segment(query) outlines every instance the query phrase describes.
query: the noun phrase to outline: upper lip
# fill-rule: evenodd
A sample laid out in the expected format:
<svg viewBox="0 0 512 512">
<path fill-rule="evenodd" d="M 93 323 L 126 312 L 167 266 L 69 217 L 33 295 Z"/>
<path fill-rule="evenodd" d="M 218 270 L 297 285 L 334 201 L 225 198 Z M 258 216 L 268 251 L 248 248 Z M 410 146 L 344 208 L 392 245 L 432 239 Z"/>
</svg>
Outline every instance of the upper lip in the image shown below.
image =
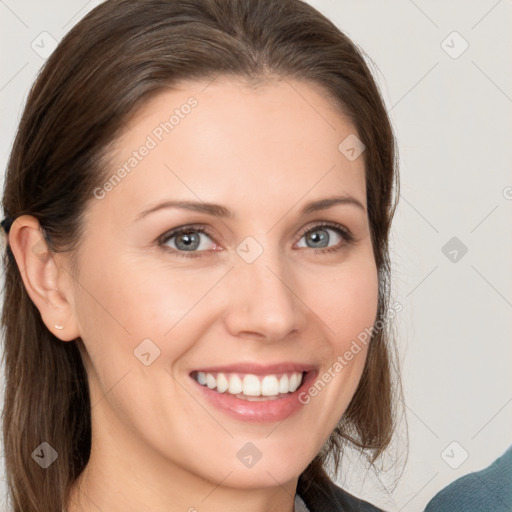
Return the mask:
<svg viewBox="0 0 512 512">
<path fill-rule="evenodd" d="M 266 365 L 252 362 L 247 362 L 243 363 L 237 363 L 231 364 L 198 368 L 194 370 L 195 372 L 214 373 L 239 373 L 259 375 L 263 375 L 296 372 L 307 372 L 315 369 L 315 365 L 293 362 L 285 362 Z"/>
</svg>

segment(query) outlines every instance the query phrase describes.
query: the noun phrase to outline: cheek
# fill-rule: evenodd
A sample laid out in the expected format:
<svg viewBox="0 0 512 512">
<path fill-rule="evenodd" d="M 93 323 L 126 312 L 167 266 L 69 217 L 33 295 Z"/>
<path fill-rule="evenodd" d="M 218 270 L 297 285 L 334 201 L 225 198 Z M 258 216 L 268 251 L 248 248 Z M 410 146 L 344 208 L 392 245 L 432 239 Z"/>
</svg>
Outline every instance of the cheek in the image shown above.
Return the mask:
<svg viewBox="0 0 512 512">
<path fill-rule="evenodd" d="M 306 391 L 302 398 L 304 404 L 315 410 L 314 417 L 322 419 L 326 432 L 332 430 L 348 405 L 359 383 L 365 363 L 368 347 L 376 318 L 378 306 L 378 274 L 373 258 L 359 259 L 357 264 L 339 268 L 336 274 L 330 278 L 317 279 L 314 293 L 310 293 L 308 303 L 322 322 L 326 342 L 323 347 L 318 347 L 317 353 L 322 352 L 324 362 L 315 381 Z"/>
<path fill-rule="evenodd" d="M 338 354 L 346 350 L 352 340 L 373 326 L 376 319 L 378 303 L 378 276 L 376 267 L 372 258 L 358 260 L 358 264 L 342 266 L 336 272 L 317 274 L 315 280 L 316 286 L 310 288 L 308 295 L 308 303 L 325 327 L 326 336 L 331 342 L 332 349 Z"/>
<path fill-rule="evenodd" d="M 87 286 L 87 290 L 80 294 L 77 307 L 82 324 L 82 331 L 91 333 L 91 340 L 104 333 L 115 339 L 130 339 L 131 345 L 146 338 L 162 341 L 169 338 L 176 329 L 198 318 L 198 313 L 205 314 L 201 302 L 212 289 L 224 272 L 220 271 L 198 272 L 191 269 L 176 269 L 170 270 L 162 265 L 142 265 L 136 260 L 121 260 L 117 257 L 118 265 L 92 265 L 79 277 Z M 94 322 L 89 321 L 94 317 Z"/>
</svg>

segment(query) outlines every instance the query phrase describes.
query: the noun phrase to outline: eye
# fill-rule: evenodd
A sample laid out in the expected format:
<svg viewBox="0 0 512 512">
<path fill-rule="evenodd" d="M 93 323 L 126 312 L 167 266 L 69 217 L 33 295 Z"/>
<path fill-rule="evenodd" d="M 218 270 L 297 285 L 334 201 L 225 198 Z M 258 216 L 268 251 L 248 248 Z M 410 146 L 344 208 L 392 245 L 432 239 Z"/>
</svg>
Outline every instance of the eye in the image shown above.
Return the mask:
<svg viewBox="0 0 512 512">
<path fill-rule="evenodd" d="M 212 239 L 208 234 L 205 226 L 184 226 L 173 230 L 162 236 L 159 241 L 160 245 L 165 247 L 180 256 L 187 257 L 194 257 L 201 256 L 200 252 L 211 250 L 216 250 L 216 246 Z M 207 242 L 209 238 L 210 243 Z"/>
<path fill-rule="evenodd" d="M 355 240 L 354 239 L 350 232 L 338 224 L 330 223 L 322 223 L 308 229 L 302 234 L 301 239 L 305 237 L 306 244 L 312 244 L 310 245 L 299 245 L 299 247 L 305 247 L 313 249 L 322 249 L 322 252 L 333 252 L 341 249 L 345 244 L 342 242 L 351 243 Z M 333 246 L 329 246 L 329 243 L 333 240 L 338 243 Z M 334 236 L 330 234 L 334 232 Z"/>
</svg>

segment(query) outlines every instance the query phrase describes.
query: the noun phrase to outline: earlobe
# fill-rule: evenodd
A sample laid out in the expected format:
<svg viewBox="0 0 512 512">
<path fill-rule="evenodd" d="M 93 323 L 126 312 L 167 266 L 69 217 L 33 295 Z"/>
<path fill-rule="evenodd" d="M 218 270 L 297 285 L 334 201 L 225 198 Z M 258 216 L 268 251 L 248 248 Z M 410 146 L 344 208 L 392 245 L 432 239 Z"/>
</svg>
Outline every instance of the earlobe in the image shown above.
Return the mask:
<svg viewBox="0 0 512 512">
<path fill-rule="evenodd" d="M 71 341 L 80 336 L 74 314 L 74 302 L 71 293 L 71 287 L 67 286 L 68 296 L 57 288 L 57 283 L 63 280 L 67 282 L 71 279 L 70 274 L 66 269 L 60 268 L 44 237 L 38 221 L 35 217 L 28 215 L 22 215 L 15 220 L 10 229 L 8 240 L 20 272 L 25 288 L 31 299 L 40 312 L 43 321 L 51 332 L 57 337 L 64 341 Z"/>
</svg>

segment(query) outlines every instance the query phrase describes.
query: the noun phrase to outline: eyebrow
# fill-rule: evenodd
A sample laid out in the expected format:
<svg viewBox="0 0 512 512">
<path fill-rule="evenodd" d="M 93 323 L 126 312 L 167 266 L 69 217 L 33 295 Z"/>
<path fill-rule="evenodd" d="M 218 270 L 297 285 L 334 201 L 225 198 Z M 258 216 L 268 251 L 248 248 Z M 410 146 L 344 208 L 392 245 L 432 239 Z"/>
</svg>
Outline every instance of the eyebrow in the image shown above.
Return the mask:
<svg viewBox="0 0 512 512">
<path fill-rule="evenodd" d="M 155 205 L 141 212 L 135 219 L 135 223 L 148 215 L 159 210 L 169 208 L 178 208 L 210 215 L 220 218 L 234 218 L 235 216 L 232 211 L 221 205 L 213 203 L 189 201 L 167 200 Z M 361 202 L 352 196 L 347 195 L 329 197 L 319 200 L 313 201 L 305 205 L 301 211 L 303 215 L 327 209 L 339 204 L 357 207 L 366 213 L 366 209 Z"/>
</svg>

